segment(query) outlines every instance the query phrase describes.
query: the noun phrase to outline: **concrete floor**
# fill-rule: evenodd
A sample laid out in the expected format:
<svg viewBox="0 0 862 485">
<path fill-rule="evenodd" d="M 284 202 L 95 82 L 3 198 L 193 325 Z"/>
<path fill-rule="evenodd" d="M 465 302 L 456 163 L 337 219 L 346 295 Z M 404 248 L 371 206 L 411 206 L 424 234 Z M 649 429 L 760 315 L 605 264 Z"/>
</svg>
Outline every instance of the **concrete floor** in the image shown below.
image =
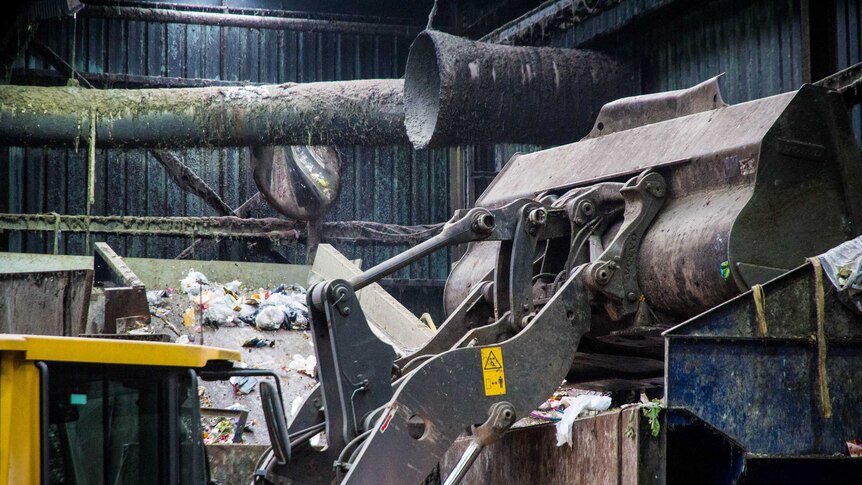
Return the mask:
<svg viewBox="0 0 862 485">
<path fill-rule="evenodd" d="M 217 328 L 205 327 L 204 345 L 241 350 L 243 354 L 242 363 L 249 368 L 273 370 L 280 376 L 285 403 L 285 415 L 290 419 L 291 404 L 296 397 L 306 395 L 317 382 L 313 379 L 287 367 L 295 353 L 305 357 L 315 354 L 310 341 L 310 334 L 304 331 L 283 330 L 264 332 L 252 327 L 226 327 Z M 251 428 L 252 432 L 244 433 L 245 442 L 251 444 L 268 444 L 269 440 L 261 407 L 259 390 L 257 388 L 249 394 L 236 393 L 228 381 L 200 382 L 205 389 L 205 395 L 210 401 L 208 405 L 202 401 L 202 407 L 226 408 L 237 403 L 250 410 L 248 420 L 256 423 Z M 254 337 L 268 338 L 276 342 L 274 347 L 266 347 L 245 349 L 241 347 L 242 343 Z M 268 378 L 262 377 L 258 380 L 263 380 Z"/>
</svg>

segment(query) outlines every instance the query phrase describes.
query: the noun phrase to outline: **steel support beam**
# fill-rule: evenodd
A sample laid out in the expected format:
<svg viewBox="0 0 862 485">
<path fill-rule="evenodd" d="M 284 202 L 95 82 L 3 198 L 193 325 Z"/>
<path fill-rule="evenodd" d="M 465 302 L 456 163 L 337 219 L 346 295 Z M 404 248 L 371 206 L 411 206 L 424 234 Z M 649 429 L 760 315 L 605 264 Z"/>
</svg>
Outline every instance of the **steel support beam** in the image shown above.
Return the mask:
<svg viewBox="0 0 862 485">
<path fill-rule="evenodd" d="M 169 77 L 115 73 L 87 73 L 75 73 L 76 78 L 83 84 L 88 83 L 94 87 L 105 89 L 120 88 L 185 88 L 223 86 L 254 86 L 263 84 L 243 81 L 238 81 L 192 78 Z M 70 76 L 62 74 L 68 71 L 64 69 L 59 71 L 46 69 L 12 68 L 10 84 L 37 86 L 65 86 Z M 31 46 L 36 44 L 31 42 Z"/>
<path fill-rule="evenodd" d="M 86 216 L 82 215 L 38 214 L 0 214 L 0 230 L 65 232 L 78 233 L 99 233 L 136 236 L 174 236 L 204 238 L 231 238 L 236 239 L 265 238 L 278 242 L 288 242 L 306 239 L 306 223 L 276 218 L 245 219 L 231 216 L 219 217 Z M 439 233 L 444 224 L 409 226 L 404 226 L 366 221 L 326 222 L 321 227 L 321 241 L 373 242 L 380 244 L 416 244 L 426 240 Z"/>
<path fill-rule="evenodd" d="M 175 23 L 265 29 L 288 30 L 306 32 L 326 32 L 356 34 L 393 35 L 408 37 L 414 36 L 422 29 L 418 26 L 408 25 L 380 24 L 365 22 L 323 19 L 295 18 L 276 16 L 248 15 L 199 11 L 186 11 L 170 9 L 115 6 L 104 6 L 88 5 L 81 15 L 86 17 L 105 18 L 152 22 Z"/>
</svg>

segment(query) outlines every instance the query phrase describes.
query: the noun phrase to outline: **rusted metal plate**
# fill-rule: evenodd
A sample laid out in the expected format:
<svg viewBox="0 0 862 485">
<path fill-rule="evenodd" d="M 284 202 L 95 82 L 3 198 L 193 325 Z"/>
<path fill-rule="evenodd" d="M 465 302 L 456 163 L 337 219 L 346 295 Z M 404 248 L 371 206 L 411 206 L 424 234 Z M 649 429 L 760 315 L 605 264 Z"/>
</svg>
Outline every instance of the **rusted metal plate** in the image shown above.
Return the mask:
<svg viewBox="0 0 862 485">
<path fill-rule="evenodd" d="M 88 311 L 93 277 L 93 270 L 76 269 L 78 270 L 0 273 L 0 333 L 13 333 L 64 336 L 75 336 L 84 333 Z"/>
<path fill-rule="evenodd" d="M 556 447 L 555 426 L 547 425 L 513 429 L 503 439 L 484 450 L 468 473 L 463 483 L 472 485 L 495 484 L 627 484 L 631 485 L 661 483 L 664 475 L 661 447 L 663 433 L 657 438 L 650 435 L 649 426 L 636 407 L 604 413 L 575 421 L 573 429 L 573 446 Z M 441 462 L 441 473 L 444 480 L 470 442 L 471 437 L 461 436 L 450 448 Z"/>
<path fill-rule="evenodd" d="M 494 207 L 520 197 L 532 197 L 543 191 L 577 186 L 586 180 L 595 180 L 615 175 L 632 174 L 671 161 L 681 160 L 704 161 L 712 160 L 714 154 L 732 151 L 751 151 L 751 147 L 757 147 L 763 137 L 794 97 L 795 92 L 780 95 L 669 120 L 529 154 L 516 154 L 506 165 L 477 202 L 477 206 Z"/>
<path fill-rule="evenodd" d="M 206 446 L 212 480 L 218 483 L 231 484 L 240 484 L 251 483 L 257 461 L 266 450 L 269 445 L 252 445 L 246 444 L 240 445 L 225 444 L 221 445 L 210 445 Z"/>
<path fill-rule="evenodd" d="M 666 332 L 667 344 L 667 402 L 669 407 L 685 409 L 739 445 L 743 451 L 763 455 L 798 456 L 830 456 L 836 454 L 847 456 L 847 440 L 862 438 L 862 409 L 858 405 L 862 397 L 859 357 L 862 352 L 862 327 L 860 317 L 842 304 L 827 280 L 823 305 L 826 354 L 822 361 L 818 360 L 817 325 L 814 275 L 810 265 L 806 265 L 763 285 L 766 335 L 762 335 L 757 319 L 753 291 L 743 294 Z M 832 417 L 826 416 L 821 398 L 820 364 L 825 372 Z"/>
<path fill-rule="evenodd" d="M 593 138 L 649 124 L 711 110 L 726 106 L 721 96 L 718 80 L 719 75 L 689 88 L 664 92 L 624 98 L 608 103 L 602 107 L 591 132 L 586 137 Z"/>
</svg>

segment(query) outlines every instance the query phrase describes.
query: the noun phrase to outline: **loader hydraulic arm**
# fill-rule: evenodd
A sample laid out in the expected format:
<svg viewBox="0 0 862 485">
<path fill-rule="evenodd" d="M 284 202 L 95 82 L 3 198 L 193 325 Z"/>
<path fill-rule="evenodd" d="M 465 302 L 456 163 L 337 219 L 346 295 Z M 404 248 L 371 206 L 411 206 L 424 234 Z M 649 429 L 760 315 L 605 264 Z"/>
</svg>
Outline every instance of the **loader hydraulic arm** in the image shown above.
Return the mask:
<svg viewBox="0 0 862 485">
<path fill-rule="evenodd" d="M 288 428 L 288 442 L 276 447 L 289 450 L 270 457 L 257 473 L 261 483 L 333 483 L 357 484 L 420 483 L 432 470 L 458 435 L 475 424 L 474 442 L 452 476 L 454 484 L 484 446 L 496 440 L 517 419 L 525 416 L 567 376 L 581 336 L 590 329 L 591 302 L 606 289 L 592 283 L 591 269 L 608 261 L 626 261 L 616 243 L 588 258 L 573 255 L 581 249 L 573 247 L 558 265 L 550 296 L 537 301 L 534 276 L 542 251 L 540 243 L 561 240 L 580 245 L 584 238 L 574 237 L 585 224 L 572 217 L 592 193 L 580 191 L 565 198 L 520 199 L 500 208 L 459 211 L 439 235 L 351 279 L 329 281 L 313 286 L 309 293 L 311 328 L 317 356 L 320 384 L 305 401 Z M 500 241 L 494 272 L 479 283 L 424 347 L 396 361 L 394 351 L 371 331 L 359 304 L 356 291 L 445 246 L 475 241 Z M 610 206 L 600 211 L 608 217 L 621 212 L 620 202 L 625 198 L 625 216 L 620 233 L 627 242 L 625 251 L 636 250 L 638 239 L 660 206 L 661 192 L 645 199 L 641 196 L 663 184 L 661 176 L 646 173 L 625 183 L 607 187 L 618 194 L 606 197 Z M 325 429 L 325 448 L 312 448 L 310 438 Z M 608 275 L 612 284 L 622 273 Z"/>
</svg>

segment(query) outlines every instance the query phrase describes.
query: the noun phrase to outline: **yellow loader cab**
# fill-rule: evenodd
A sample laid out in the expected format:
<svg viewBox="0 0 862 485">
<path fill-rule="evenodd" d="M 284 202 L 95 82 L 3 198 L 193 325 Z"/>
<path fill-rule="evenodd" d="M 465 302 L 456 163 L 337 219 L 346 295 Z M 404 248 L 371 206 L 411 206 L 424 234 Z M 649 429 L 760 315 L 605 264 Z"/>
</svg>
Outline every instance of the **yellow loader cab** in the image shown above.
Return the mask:
<svg viewBox="0 0 862 485">
<path fill-rule="evenodd" d="M 206 368 L 231 368 L 231 361 L 240 361 L 240 352 L 209 347 L 122 340 L 20 335 L 0 335 L 0 483 L 5 484 L 176 484 L 206 484 L 209 480 L 205 449 L 202 442 L 196 372 Z"/>
</svg>

